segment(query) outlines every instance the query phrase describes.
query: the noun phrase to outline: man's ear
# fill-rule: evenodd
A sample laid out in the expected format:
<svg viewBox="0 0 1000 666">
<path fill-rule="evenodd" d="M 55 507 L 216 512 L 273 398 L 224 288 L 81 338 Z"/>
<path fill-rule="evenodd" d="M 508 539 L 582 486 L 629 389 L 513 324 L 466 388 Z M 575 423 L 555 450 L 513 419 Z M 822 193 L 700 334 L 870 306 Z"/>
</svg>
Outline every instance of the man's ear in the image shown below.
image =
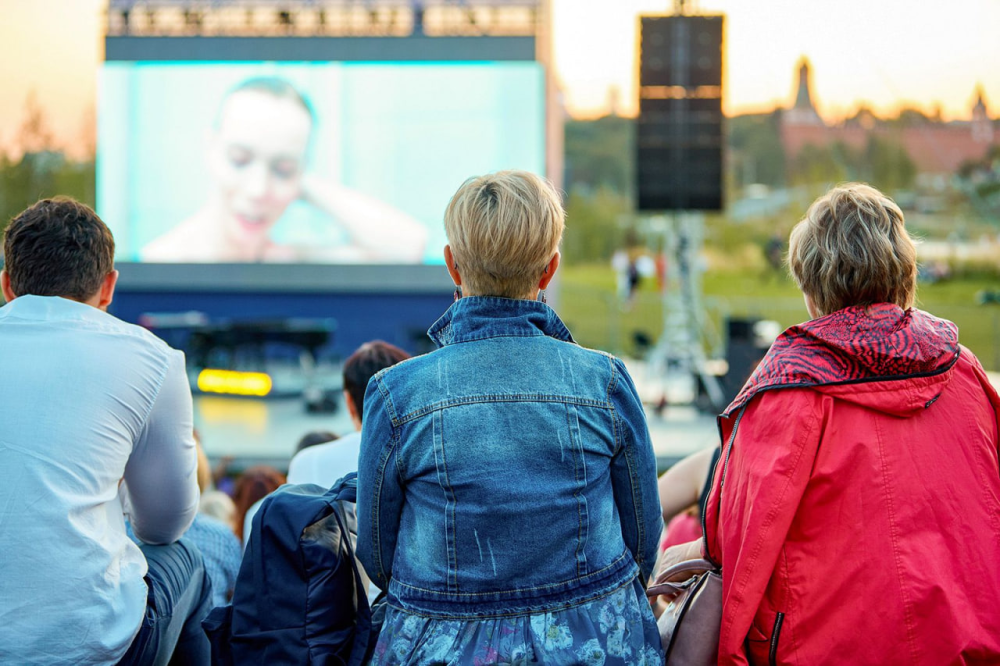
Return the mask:
<svg viewBox="0 0 1000 666">
<path fill-rule="evenodd" d="M 0 289 L 6 302 L 11 302 L 17 297 L 11 288 L 11 284 L 9 274 L 4 270 L 0 270 Z"/>
<path fill-rule="evenodd" d="M 118 270 L 112 270 L 104 279 L 100 288 L 98 302 L 95 306 L 104 311 L 111 304 L 119 275 Z"/>
</svg>

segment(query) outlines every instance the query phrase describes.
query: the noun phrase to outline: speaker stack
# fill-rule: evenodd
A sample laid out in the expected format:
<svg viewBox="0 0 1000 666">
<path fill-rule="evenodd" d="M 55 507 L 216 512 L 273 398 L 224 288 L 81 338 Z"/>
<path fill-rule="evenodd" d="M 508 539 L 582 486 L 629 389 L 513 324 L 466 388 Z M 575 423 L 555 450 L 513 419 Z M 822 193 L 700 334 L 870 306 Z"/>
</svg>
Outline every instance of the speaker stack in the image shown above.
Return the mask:
<svg viewBox="0 0 1000 666">
<path fill-rule="evenodd" d="M 641 16 L 639 48 L 639 112 L 637 128 L 637 208 L 641 211 L 720 211 L 723 206 L 723 121 L 722 108 L 724 19 L 716 15 Z"/>
</svg>

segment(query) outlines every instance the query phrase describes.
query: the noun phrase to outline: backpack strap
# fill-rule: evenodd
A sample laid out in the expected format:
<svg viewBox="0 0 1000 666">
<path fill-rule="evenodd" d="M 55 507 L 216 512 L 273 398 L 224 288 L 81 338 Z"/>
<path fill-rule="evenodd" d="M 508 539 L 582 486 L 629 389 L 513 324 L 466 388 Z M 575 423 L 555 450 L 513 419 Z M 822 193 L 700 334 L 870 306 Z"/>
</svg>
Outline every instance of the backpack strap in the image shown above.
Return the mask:
<svg viewBox="0 0 1000 666">
<path fill-rule="evenodd" d="M 357 617 L 356 630 L 348 666 L 359 666 L 364 663 L 367 657 L 373 633 L 372 614 L 363 580 L 356 561 L 354 550 L 351 544 L 350 533 L 342 521 L 338 510 L 334 509 L 333 514 L 343 537 L 343 542 L 346 547 L 349 560 L 354 574 L 357 600 Z"/>
<path fill-rule="evenodd" d="M 341 532 L 355 579 L 357 598 L 356 629 L 349 666 L 359 666 L 366 661 L 374 634 L 371 609 L 361 573 L 358 566 L 349 531 L 341 519 L 338 505 L 333 504 L 333 513 Z M 352 472 L 337 482 L 326 495 L 333 502 L 345 501 L 357 504 L 357 474 Z"/>
</svg>

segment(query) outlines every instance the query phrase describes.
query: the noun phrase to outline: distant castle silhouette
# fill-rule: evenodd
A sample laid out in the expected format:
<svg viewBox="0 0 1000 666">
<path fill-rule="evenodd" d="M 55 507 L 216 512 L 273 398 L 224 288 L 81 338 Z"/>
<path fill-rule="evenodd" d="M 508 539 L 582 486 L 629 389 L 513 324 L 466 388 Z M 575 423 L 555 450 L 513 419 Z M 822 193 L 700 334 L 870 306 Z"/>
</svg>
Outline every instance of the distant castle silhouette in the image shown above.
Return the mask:
<svg viewBox="0 0 1000 666">
<path fill-rule="evenodd" d="M 799 61 L 797 90 L 794 104 L 781 112 L 781 139 L 786 155 L 793 160 L 806 145 L 826 146 L 838 141 L 855 148 L 863 147 L 871 134 L 893 139 L 903 147 L 921 174 L 953 174 L 964 161 L 982 159 L 990 146 L 1000 138 L 989 115 L 982 87 L 977 85 L 976 94 L 977 100 L 972 109 L 972 120 L 946 123 L 934 118 L 905 127 L 895 127 L 877 118 L 870 110 L 862 109 L 851 119 L 835 125 L 827 125 L 816 109 L 811 89 L 810 65 L 806 57 Z"/>
</svg>

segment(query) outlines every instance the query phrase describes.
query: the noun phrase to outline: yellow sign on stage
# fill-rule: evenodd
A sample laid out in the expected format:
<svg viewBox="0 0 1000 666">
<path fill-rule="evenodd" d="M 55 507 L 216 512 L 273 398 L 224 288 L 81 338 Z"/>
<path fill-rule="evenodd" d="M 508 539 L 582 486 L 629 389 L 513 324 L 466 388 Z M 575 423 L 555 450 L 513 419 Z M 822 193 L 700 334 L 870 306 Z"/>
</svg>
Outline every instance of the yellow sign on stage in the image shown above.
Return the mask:
<svg viewBox="0 0 1000 666">
<path fill-rule="evenodd" d="M 199 390 L 208 393 L 263 397 L 269 394 L 272 388 L 272 380 L 270 376 L 264 373 L 234 371 L 215 369 L 203 369 L 199 374 L 197 383 Z"/>
</svg>

